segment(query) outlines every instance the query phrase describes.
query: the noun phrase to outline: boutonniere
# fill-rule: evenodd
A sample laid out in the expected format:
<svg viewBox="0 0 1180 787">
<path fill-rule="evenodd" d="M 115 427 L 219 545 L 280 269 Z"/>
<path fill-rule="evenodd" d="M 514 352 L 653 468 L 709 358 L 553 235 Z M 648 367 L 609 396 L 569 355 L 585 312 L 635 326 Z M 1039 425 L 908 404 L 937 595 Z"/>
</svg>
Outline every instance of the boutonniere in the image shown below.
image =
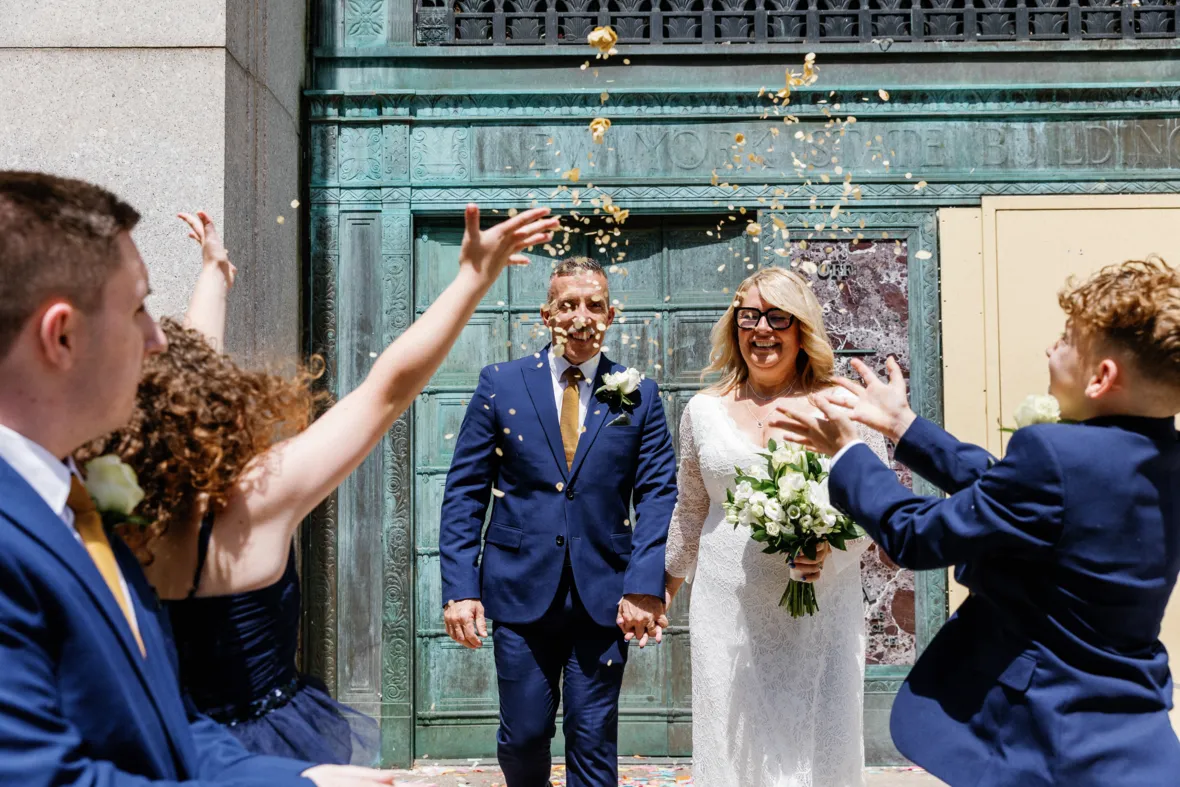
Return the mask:
<svg viewBox="0 0 1180 787">
<path fill-rule="evenodd" d="M 85 485 L 105 525 L 110 528 L 124 523 L 143 527 L 149 524 L 146 518 L 132 514 L 146 495 L 139 485 L 135 471 L 115 455 L 104 455 L 88 462 L 85 466 Z"/>
<path fill-rule="evenodd" d="M 617 399 L 621 406 L 632 406 L 633 402 L 629 397 L 638 389 L 644 377 L 637 369 L 630 367 L 623 371 L 615 373 L 607 373 L 603 375 L 603 384 L 595 393 L 603 402 L 612 399 Z"/>
<path fill-rule="evenodd" d="M 1073 421 L 1062 419 L 1060 405 L 1057 399 L 1051 395 L 1028 395 L 1016 409 L 1013 416 L 1016 427 L 1001 427 L 1001 432 L 1013 433 L 1018 429 L 1035 424 L 1050 423 L 1073 423 Z"/>
</svg>

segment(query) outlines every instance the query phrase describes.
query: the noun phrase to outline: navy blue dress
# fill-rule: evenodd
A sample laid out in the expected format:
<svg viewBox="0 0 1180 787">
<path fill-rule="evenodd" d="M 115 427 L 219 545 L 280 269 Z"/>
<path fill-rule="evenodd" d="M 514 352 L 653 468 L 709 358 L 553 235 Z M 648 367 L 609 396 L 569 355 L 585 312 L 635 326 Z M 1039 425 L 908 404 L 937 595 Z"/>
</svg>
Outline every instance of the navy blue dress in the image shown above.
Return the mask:
<svg viewBox="0 0 1180 787">
<path fill-rule="evenodd" d="M 189 598 L 168 603 L 180 663 L 181 683 L 201 712 L 222 724 L 251 752 L 292 758 L 319 763 L 373 765 L 377 757 L 378 731 L 375 721 L 333 700 L 317 677 L 297 673 L 295 660 L 300 626 L 300 587 L 292 547 L 285 572 L 276 584 L 256 591 L 224 597 L 196 598 L 196 586 L 205 560 L 213 519 L 210 515 L 201 525 L 197 575 Z"/>
</svg>

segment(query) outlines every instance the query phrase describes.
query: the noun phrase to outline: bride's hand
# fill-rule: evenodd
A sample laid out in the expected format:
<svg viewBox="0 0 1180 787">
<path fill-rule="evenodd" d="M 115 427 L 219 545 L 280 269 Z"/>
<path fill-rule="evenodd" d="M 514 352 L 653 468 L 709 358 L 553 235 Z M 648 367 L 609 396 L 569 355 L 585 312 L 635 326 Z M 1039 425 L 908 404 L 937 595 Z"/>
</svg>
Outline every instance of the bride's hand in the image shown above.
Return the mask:
<svg viewBox="0 0 1180 787">
<path fill-rule="evenodd" d="M 818 580 L 822 572 L 824 563 L 831 550 L 830 544 L 821 541 L 816 547 L 816 557 L 813 561 L 801 552 L 789 565 L 803 574 L 803 581 L 812 582 Z"/>
</svg>

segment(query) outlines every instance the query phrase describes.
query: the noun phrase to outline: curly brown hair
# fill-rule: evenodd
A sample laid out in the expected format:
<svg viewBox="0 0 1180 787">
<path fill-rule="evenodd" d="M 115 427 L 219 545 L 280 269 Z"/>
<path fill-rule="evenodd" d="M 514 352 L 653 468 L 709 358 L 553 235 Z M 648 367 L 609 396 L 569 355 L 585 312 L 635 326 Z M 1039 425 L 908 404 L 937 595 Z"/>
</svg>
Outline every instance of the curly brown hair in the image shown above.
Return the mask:
<svg viewBox="0 0 1180 787">
<path fill-rule="evenodd" d="M 1111 347 L 1128 353 L 1140 369 L 1170 385 L 1180 385 L 1180 273 L 1157 255 L 1150 255 L 1144 260 L 1133 260 L 1105 267 L 1080 284 L 1071 279 L 1057 297 L 1069 323 L 1083 338 L 1107 343 Z"/>
<path fill-rule="evenodd" d="M 231 488 L 252 460 L 275 443 L 305 429 L 324 394 L 313 390 L 312 383 L 322 372 L 322 362 L 314 358 L 311 369 L 299 367 L 291 377 L 241 368 L 227 355 L 217 352 L 200 333 L 167 318 L 160 322 L 169 344 L 166 351 L 145 361 L 143 378 L 139 386 L 136 409 L 127 427 L 81 448 L 75 457 L 80 463 L 97 456 L 114 453 L 135 470 L 146 497 L 136 513 L 152 523 L 146 527 L 122 526 L 119 533 L 145 564 L 152 562 L 151 543 L 175 523 L 190 522 L 199 497 L 206 496 L 211 511 L 224 506 Z"/>
</svg>

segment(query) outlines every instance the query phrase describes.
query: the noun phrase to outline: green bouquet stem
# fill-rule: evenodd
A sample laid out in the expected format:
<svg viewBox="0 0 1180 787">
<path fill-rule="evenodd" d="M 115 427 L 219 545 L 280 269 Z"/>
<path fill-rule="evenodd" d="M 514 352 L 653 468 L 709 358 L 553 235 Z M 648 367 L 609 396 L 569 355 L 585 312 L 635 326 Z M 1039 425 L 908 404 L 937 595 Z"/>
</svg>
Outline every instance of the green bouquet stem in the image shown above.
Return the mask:
<svg viewBox="0 0 1180 787">
<path fill-rule="evenodd" d="M 819 610 L 813 583 L 790 580 L 784 593 L 779 602 L 779 607 L 787 607 L 792 617 L 812 616 Z"/>
</svg>

